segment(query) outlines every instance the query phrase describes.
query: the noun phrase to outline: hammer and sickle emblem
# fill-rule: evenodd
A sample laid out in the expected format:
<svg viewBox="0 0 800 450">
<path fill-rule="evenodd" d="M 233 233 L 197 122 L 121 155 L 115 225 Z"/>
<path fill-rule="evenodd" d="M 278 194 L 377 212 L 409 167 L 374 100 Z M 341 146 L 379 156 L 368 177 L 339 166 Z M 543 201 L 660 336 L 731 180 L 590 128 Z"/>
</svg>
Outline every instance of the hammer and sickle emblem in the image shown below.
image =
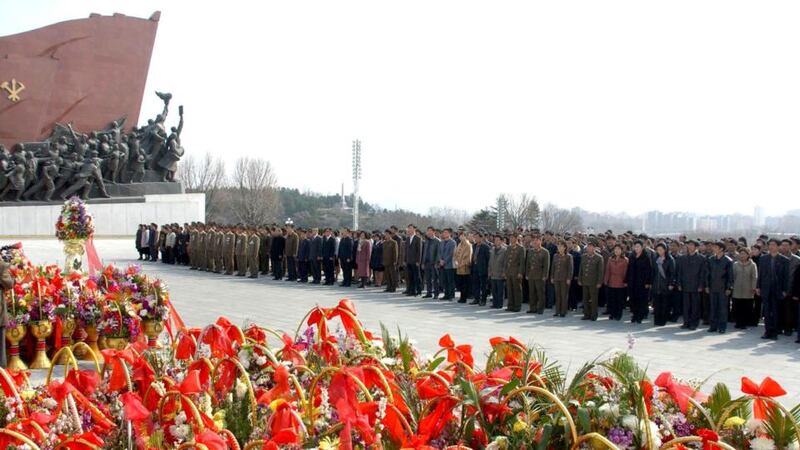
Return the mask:
<svg viewBox="0 0 800 450">
<path fill-rule="evenodd" d="M 19 82 L 15 79 L 12 79 L 10 84 L 6 81 L 0 84 L 0 88 L 8 92 L 8 99 L 12 101 L 12 102 L 16 102 L 20 100 L 19 93 L 25 89 L 24 83 Z"/>
</svg>

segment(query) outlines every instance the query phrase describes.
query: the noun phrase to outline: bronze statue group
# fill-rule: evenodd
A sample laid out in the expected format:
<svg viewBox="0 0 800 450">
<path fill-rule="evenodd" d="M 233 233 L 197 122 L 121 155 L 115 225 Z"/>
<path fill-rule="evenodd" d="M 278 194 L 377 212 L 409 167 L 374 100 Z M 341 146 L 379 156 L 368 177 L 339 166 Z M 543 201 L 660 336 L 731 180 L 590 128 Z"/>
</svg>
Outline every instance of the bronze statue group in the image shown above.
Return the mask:
<svg viewBox="0 0 800 450">
<path fill-rule="evenodd" d="M 797 331 L 800 318 L 800 239 L 794 237 L 782 239 L 761 235 L 750 246 L 744 237 L 708 241 L 648 236 L 634 233 L 558 234 L 548 231 L 518 229 L 489 233 L 478 230 L 405 227 L 371 231 L 296 228 L 293 224 L 253 226 L 194 223 L 181 225 L 141 225 L 135 240 L 141 259 L 156 261 L 189 266 L 193 270 L 255 278 L 264 275 L 288 282 L 380 289 L 391 293 L 402 287 L 405 296 L 463 303 L 521 312 L 523 304 L 528 304 L 527 313 L 565 317 L 572 311 L 582 311 L 581 320 L 595 321 L 602 315 L 619 322 L 628 310 L 631 324 L 642 324 L 652 313 L 654 326 L 682 321 L 682 329 L 695 330 L 702 326 L 709 332 L 726 333 L 729 325 L 738 330 L 764 325 L 763 339 L 776 340 L 780 334 L 790 336 Z"/>
<path fill-rule="evenodd" d="M 71 125 L 56 124 L 49 138 L 41 142 L 17 144 L 12 153 L 0 144 L 0 201 L 21 201 L 25 200 L 52 201 L 56 197 L 64 200 L 74 195 L 86 200 L 89 196 L 109 198 L 106 183 L 174 182 L 178 163 L 184 152 L 179 139 L 183 128 L 183 106 L 179 107 L 179 124 L 167 133 L 165 125 L 171 94 L 157 93 L 164 103 L 163 111 L 144 126 L 132 129 L 129 133 L 124 133 L 125 118 L 114 121 L 107 129 L 86 134 L 76 132 Z"/>
</svg>

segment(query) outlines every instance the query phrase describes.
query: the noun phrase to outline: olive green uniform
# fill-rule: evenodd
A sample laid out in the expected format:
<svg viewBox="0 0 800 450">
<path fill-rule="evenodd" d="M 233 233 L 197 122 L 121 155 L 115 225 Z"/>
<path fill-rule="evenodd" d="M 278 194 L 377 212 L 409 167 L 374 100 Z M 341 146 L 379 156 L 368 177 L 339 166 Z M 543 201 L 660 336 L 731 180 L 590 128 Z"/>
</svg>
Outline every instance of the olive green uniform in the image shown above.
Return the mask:
<svg viewBox="0 0 800 450">
<path fill-rule="evenodd" d="M 550 262 L 550 252 L 541 246 L 538 250 L 533 248 L 528 249 L 526 256 L 526 271 L 529 287 L 529 312 L 533 312 L 539 314 L 543 314 L 546 305 L 545 294 L 545 284 L 549 274 Z"/>
<path fill-rule="evenodd" d="M 234 274 L 234 253 L 236 240 L 236 236 L 234 232 L 230 230 L 225 233 L 224 237 L 223 250 L 223 257 L 225 269 L 225 274 L 230 275 Z"/>
<path fill-rule="evenodd" d="M 583 318 L 587 320 L 596 320 L 598 316 L 598 305 L 599 285 L 602 284 L 604 276 L 604 264 L 603 257 L 596 252 L 592 254 L 586 254 L 582 257 L 579 271 L 578 280 L 582 288 L 583 293 L 582 297 L 583 301 Z"/>
<path fill-rule="evenodd" d="M 244 233 L 240 233 L 236 235 L 235 254 L 236 261 L 237 276 L 245 276 L 247 269 L 247 235 Z"/>
<path fill-rule="evenodd" d="M 515 312 L 521 311 L 522 295 L 522 284 L 525 271 L 525 249 L 519 244 L 509 246 L 506 250 L 506 265 L 505 270 L 507 285 L 508 305 L 507 310 Z"/>
<path fill-rule="evenodd" d="M 254 232 L 249 237 L 247 243 L 247 257 L 248 263 L 247 268 L 251 278 L 258 278 L 259 270 L 259 261 L 260 239 L 259 235 Z"/>
</svg>

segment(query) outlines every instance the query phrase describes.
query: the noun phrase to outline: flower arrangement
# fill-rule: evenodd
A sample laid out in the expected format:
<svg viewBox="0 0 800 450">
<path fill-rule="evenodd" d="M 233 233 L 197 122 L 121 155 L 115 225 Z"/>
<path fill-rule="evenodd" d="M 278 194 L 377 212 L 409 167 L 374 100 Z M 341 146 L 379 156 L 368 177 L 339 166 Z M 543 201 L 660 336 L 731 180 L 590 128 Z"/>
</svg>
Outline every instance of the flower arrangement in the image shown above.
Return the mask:
<svg viewBox="0 0 800 450">
<path fill-rule="evenodd" d="M 84 202 L 79 197 L 70 197 L 64 204 L 56 224 L 56 236 L 59 241 L 82 240 L 88 240 L 94 235 L 94 227 L 93 218 Z"/>
<path fill-rule="evenodd" d="M 139 335 L 140 329 L 139 321 L 136 316 L 130 314 L 125 304 L 113 302 L 107 304 L 102 313 L 100 320 L 97 325 L 98 334 L 105 337 L 131 339 L 135 338 Z"/>
<path fill-rule="evenodd" d="M 315 307 L 293 335 L 252 324 L 242 329 L 223 318 L 204 328 L 183 329 L 173 336 L 174 346 L 168 350 L 147 348 L 141 339 L 121 350 L 103 350 L 108 371 L 71 370 L 65 379 L 32 389 L 21 376 L 13 377 L 15 386 L 2 386 L 8 395 L 0 425 L 19 432 L 43 448 L 80 439 L 105 449 L 128 448 L 128 422 L 135 448 L 282 449 L 486 449 L 490 450 L 589 449 L 635 450 L 676 449 L 798 449 L 800 407 L 789 410 L 777 401 L 786 392 L 769 376 L 759 384 L 743 376 L 739 395 L 721 383 L 705 393 L 701 381 L 682 380 L 666 372 L 652 378 L 624 351 L 585 364 L 570 376 L 540 349 L 509 337 L 492 337 L 485 366 L 477 367 L 470 344 L 456 343 L 448 334 L 441 337 L 437 354 L 422 358 L 407 335 L 372 334 L 359 323 L 354 305 L 345 299 L 332 308 Z M 0 433 L 0 448 L 22 444 Z M 33 421 L 45 426 L 41 434 L 29 425 Z"/>
</svg>

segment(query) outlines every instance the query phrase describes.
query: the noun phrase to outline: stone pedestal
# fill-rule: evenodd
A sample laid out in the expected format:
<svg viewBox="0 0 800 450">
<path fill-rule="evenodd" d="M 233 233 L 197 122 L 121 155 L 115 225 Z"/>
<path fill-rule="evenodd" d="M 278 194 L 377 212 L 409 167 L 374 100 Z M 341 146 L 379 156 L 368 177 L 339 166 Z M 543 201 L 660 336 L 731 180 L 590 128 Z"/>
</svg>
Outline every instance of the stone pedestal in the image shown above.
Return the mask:
<svg viewBox="0 0 800 450">
<path fill-rule="evenodd" d="M 155 223 L 160 225 L 167 223 L 176 223 L 181 224 L 196 221 L 205 221 L 205 193 L 193 193 L 191 194 L 145 194 L 140 196 L 105 199 L 89 199 L 87 203 L 94 220 L 96 236 L 135 236 L 139 223 Z M 55 235 L 55 224 L 64 202 L 0 202 L 0 236 L 32 236 L 51 237 Z"/>
</svg>

